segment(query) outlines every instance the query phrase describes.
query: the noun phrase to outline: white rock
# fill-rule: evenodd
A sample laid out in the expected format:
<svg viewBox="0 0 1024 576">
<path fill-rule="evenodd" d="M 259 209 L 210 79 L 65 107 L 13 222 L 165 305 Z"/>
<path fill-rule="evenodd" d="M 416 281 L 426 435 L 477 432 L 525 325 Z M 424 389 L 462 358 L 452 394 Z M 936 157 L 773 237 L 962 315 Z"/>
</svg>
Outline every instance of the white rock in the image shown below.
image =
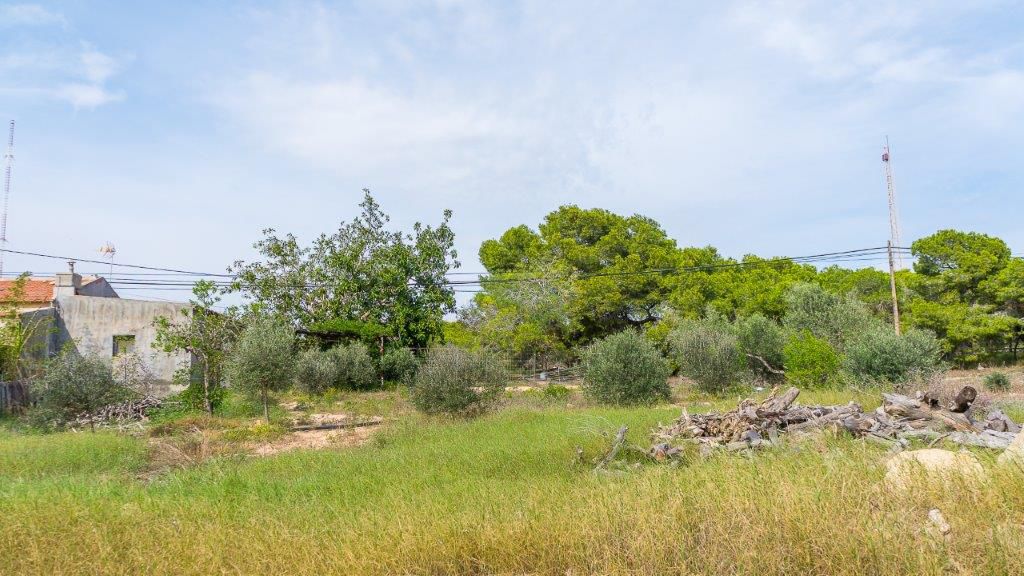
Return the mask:
<svg viewBox="0 0 1024 576">
<path fill-rule="evenodd" d="M 887 464 L 887 472 L 885 478 L 885 483 L 892 488 L 901 489 L 906 488 L 913 478 L 923 472 L 929 477 L 937 477 L 941 478 L 958 477 L 973 481 L 983 480 L 985 476 L 984 468 L 972 454 L 965 452 L 956 452 L 940 449 L 923 449 L 903 452 L 893 457 Z"/>
<path fill-rule="evenodd" d="M 1015 462 L 1024 467 L 1024 430 L 1017 433 L 1016 437 L 1006 449 L 998 458 L 997 462 L 1000 464 L 1008 464 Z"/>
</svg>

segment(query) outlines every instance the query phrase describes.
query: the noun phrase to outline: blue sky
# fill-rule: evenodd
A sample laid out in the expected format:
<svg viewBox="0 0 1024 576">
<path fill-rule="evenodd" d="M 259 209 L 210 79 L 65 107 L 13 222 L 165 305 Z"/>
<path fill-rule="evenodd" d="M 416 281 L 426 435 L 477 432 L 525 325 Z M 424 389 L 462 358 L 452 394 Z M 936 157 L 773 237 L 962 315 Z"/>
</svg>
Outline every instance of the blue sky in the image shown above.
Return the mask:
<svg viewBox="0 0 1024 576">
<path fill-rule="evenodd" d="M 333 3 L 123 2 L 0 3 L 0 118 L 17 120 L 16 160 L 7 234 L 11 249 L 92 257 L 106 240 L 118 247 L 117 261 L 220 272 L 234 259 L 252 257 L 251 245 L 268 226 L 308 239 L 354 216 L 362 187 L 370 187 L 398 226 L 437 221 L 443 208 L 451 208 L 463 270 L 478 270 L 478 243 L 520 223 L 533 224 L 565 202 L 654 217 L 683 245 L 714 245 L 726 254 L 796 255 L 881 245 L 888 235 L 885 189 L 879 154 L 886 134 L 892 142 L 904 243 L 948 226 L 996 234 L 1024 253 L 1024 5 L 1011 2 L 484 2 L 438 1 Z M 53 272 L 62 263 L 8 255 L 4 271 Z M 182 292 L 130 292 L 135 297 L 185 298 Z"/>
</svg>

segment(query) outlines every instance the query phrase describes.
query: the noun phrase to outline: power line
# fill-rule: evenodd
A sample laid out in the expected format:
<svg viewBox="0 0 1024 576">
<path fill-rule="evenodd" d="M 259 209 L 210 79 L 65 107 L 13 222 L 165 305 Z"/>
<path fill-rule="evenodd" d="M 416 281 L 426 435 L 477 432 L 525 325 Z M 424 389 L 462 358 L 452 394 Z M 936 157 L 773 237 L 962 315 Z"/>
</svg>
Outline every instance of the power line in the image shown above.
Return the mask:
<svg viewBox="0 0 1024 576">
<path fill-rule="evenodd" d="M 626 271 L 585 273 L 575 275 L 576 279 L 603 277 L 613 277 L 707 271 L 722 269 L 768 266 L 789 263 L 809 264 L 816 263 L 832 263 L 848 261 L 879 261 L 887 247 L 866 248 L 791 257 L 783 257 L 734 262 L 722 262 L 713 264 Z M 115 263 L 114 266 L 155 271 L 143 273 L 120 272 L 107 278 L 108 282 L 123 289 L 191 289 L 195 282 L 175 277 L 210 277 L 219 279 L 210 281 L 219 287 L 229 287 L 234 276 L 229 274 L 215 274 L 134 264 Z M 476 280 L 450 280 L 439 284 L 446 287 L 472 287 L 498 283 L 530 282 L 543 278 L 534 274 L 528 277 L 494 276 L 481 272 Z M 96 260 L 84 259 L 33 252 L 1 249 L 5 252 L 38 257 L 104 264 L 109 263 Z M 306 289 L 335 286 L 329 283 L 303 283 L 290 285 L 278 284 L 284 288 Z M 909 251 L 909 248 L 899 247 L 898 251 Z M 417 285 L 414 280 L 409 285 Z"/>
</svg>

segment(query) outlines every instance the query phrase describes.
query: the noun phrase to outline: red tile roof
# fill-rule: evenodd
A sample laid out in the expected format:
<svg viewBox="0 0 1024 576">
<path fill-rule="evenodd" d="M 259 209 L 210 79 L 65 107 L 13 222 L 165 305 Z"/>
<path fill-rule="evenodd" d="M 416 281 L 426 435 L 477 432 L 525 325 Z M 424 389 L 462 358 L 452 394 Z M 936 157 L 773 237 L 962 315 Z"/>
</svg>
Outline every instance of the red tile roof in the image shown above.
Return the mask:
<svg viewBox="0 0 1024 576">
<path fill-rule="evenodd" d="M 48 303 L 54 300 L 54 280 L 40 279 L 28 279 L 25 283 L 25 287 L 23 297 L 19 298 L 19 302 L 28 303 Z M 0 280 L 0 298 L 7 298 L 14 284 L 15 280 Z"/>
</svg>

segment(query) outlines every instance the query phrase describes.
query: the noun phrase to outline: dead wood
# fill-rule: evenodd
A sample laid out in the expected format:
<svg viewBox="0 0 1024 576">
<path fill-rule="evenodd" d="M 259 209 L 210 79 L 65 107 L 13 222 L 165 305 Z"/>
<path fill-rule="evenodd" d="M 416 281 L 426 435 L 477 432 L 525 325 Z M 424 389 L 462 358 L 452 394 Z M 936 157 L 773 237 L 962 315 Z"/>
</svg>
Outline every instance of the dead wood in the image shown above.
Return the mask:
<svg viewBox="0 0 1024 576">
<path fill-rule="evenodd" d="M 595 467 L 595 471 L 605 469 L 608 464 L 614 460 L 622 449 L 625 443 L 628 430 L 628 426 L 622 425 L 616 434 L 609 452 L 599 461 Z"/>
<path fill-rule="evenodd" d="M 936 443 L 946 441 L 962 445 L 1001 449 L 1006 448 L 1021 427 L 1000 411 L 993 411 L 983 423 L 974 423 L 966 414 L 954 410 L 966 410 L 977 395 L 973 388 L 965 387 L 948 409 L 941 408 L 935 399 L 921 393 L 914 397 L 893 393 L 882 394 L 882 407 L 867 413 L 857 404 L 803 406 L 795 403 L 800 391 L 792 387 L 781 393 L 776 387 L 761 403 L 748 399 L 741 401 L 735 409 L 724 413 L 690 414 L 685 410 L 675 422 L 657 428 L 652 432 L 653 445 L 647 454 L 658 461 L 672 460 L 682 454 L 681 444 L 697 444 L 702 454 L 717 448 L 733 451 L 770 446 L 777 443 L 781 433 L 801 433 L 826 429 L 836 430 L 895 449 L 903 449 L 914 439 Z M 605 466 L 609 460 L 607 456 L 598 467 Z"/>
<path fill-rule="evenodd" d="M 354 428 L 379 425 L 384 421 L 381 418 L 349 422 L 336 422 L 293 426 L 290 430 L 296 432 L 301 431 L 328 430 Z"/>
<path fill-rule="evenodd" d="M 771 366 L 765 359 L 760 356 L 748 353 L 745 355 L 750 358 L 758 361 L 769 373 L 777 375 L 785 375 L 785 371 L 781 369 L 777 369 Z"/>
</svg>

